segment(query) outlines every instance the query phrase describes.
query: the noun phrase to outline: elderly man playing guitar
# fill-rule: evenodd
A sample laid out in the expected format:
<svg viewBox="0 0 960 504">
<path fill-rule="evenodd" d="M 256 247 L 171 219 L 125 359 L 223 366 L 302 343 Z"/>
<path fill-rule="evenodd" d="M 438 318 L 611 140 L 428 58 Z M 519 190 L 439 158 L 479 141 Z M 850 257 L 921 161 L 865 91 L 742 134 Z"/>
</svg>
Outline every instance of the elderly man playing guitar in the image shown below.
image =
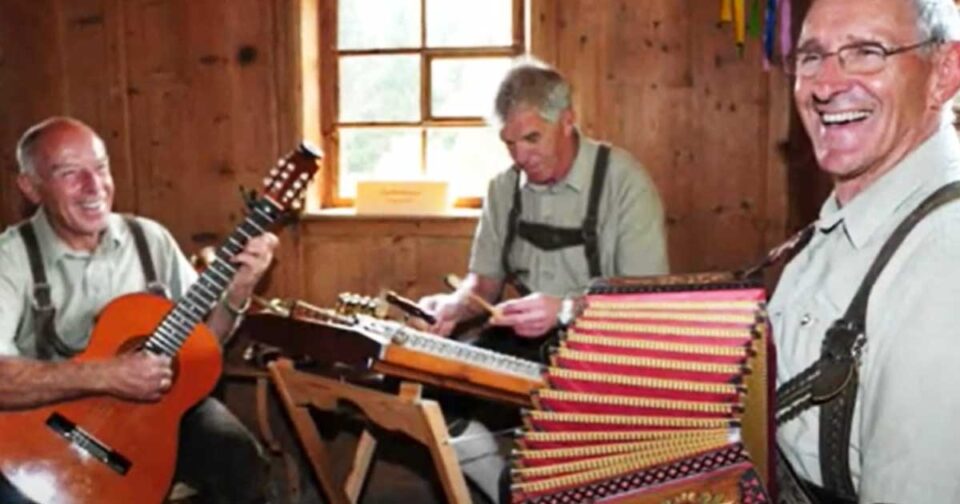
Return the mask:
<svg viewBox="0 0 960 504">
<path fill-rule="evenodd" d="M 91 337 L 91 328 L 109 318 L 101 311 L 113 298 L 149 288 L 179 300 L 197 280 L 197 275 L 167 230 L 154 221 L 112 213 L 114 186 L 104 142 L 89 126 L 71 118 L 52 117 L 28 129 L 17 146 L 19 169 L 18 186 L 27 199 L 40 207 L 32 217 L 0 234 L 0 425 L 2 429 L 0 502 L 130 502 L 121 489 L 123 481 L 136 484 L 144 502 L 164 499 L 172 472 L 136 458 L 98 433 L 144 430 L 143 445 L 157 452 L 173 453 L 177 443 L 177 421 L 173 420 L 170 450 L 153 449 L 154 438 L 163 436 L 120 414 L 124 405 L 157 405 L 173 394 L 180 377 L 186 382 L 195 363 L 172 347 L 182 343 L 186 351 L 191 340 L 168 338 L 98 356 L 88 355 L 98 336 Z M 222 404 L 206 396 L 210 388 L 195 395 L 200 404 L 187 403 L 180 427 L 176 476 L 198 488 L 206 501 L 237 504 L 265 502 L 266 462 L 255 439 Z M 251 238 L 227 261 L 231 266 L 223 295 L 211 302 L 206 325 L 223 342 L 231 333 L 271 260 L 278 240 L 273 234 L 263 233 Z M 71 466 L 62 460 L 46 465 L 15 460 L 19 445 L 43 445 L 47 439 L 84 454 Z M 64 410 L 51 409 L 39 419 L 39 436 L 14 424 L 22 414 L 95 400 L 85 408 L 99 412 L 83 425 Z M 128 302 L 112 316 L 133 319 L 153 310 L 167 311 L 167 305 L 141 307 Z M 135 476 L 149 467 L 155 492 Z M 98 490 L 95 482 L 102 474 L 116 476 L 117 480 Z M 203 371 L 214 383 L 220 370 L 218 361 L 211 372 Z M 78 473 L 46 469 L 60 465 L 78 468 Z M 164 322 L 184 326 L 182 319 Z M 163 416 L 151 410 L 147 416 Z"/>
</svg>

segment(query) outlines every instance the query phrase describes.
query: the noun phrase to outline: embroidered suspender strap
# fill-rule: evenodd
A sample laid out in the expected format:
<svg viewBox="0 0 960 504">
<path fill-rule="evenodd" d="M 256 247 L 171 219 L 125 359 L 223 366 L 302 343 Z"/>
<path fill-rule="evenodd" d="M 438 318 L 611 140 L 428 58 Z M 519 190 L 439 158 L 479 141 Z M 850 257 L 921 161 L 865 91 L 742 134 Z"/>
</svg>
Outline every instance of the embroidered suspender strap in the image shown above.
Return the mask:
<svg viewBox="0 0 960 504">
<path fill-rule="evenodd" d="M 749 278 L 758 275 L 767 268 L 779 262 L 801 250 L 811 239 L 816 228 L 815 223 L 811 223 L 797 232 L 786 241 L 768 252 L 762 261 L 751 267 L 734 273 L 737 278 Z"/>
<path fill-rule="evenodd" d="M 608 169 L 610 146 L 601 143 L 596 155 L 591 187 L 585 216 L 579 228 L 566 228 L 537 223 L 521 221 L 522 204 L 519 169 L 515 169 L 517 176 L 513 196 L 513 205 L 508 216 L 506 235 L 501 253 L 501 264 L 508 281 L 512 283 L 522 295 L 529 294 L 531 290 L 517 280 L 518 270 L 514 270 L 509 264 L 509 254 L 516 237 L 520 236 L 541 250 L 556 250 L 583 244 L 588 267 L 589 277 L 594 278 L 602 276 L 597 229 L 598 223 L 599 205 Z"/>
<path fill-rule="evenodd" d="M 35 351 L 38 358 L 43 359 L 53 358 L 54 352 L 53 346 L 60 340 L 55 327 L 56 311 L 52 304 L 51 289 L 46 277 L 42 256 L 35 232 L 29 221 L 22 224 L 18 228 L 26 249 L 33 280 L 33 304 L 31 309 L 35 330 Z M 70 351 L 67 355 L 74 353 Z"/>
<path fill-rule="evenodd" d="M 834 322 L 825 335 L 820 359 L 798 375 L 780 387 L 777 392 L 778 411 L 777 424 L 783 423 L 814 405 L 820 405 L 820 434 L 819 443 L 821 470 L 824 487 L 850 500 L 856 500 L 849 464 L 849 443 L 858 382 L 858 368 L 861 349 L 866 341 L 865 324 L 868 300 L 872 287 L 884 268 L 915 225 L 940 206 L 960 198 L 960 181 L 943 186 L 926 199 L 898 225 L 881 249 L 862 281 L 843 317 Z"/>
<path fill-rule="evenodd" d="M 136 248 L 146 282 L 146 289 L 149 293 L 160 296 L 169 298 L 169 292 L 167 288 L 158 278 L 142 226 L 132 215 L 124 215 L 124 220 L 133 236 Z"/>
<path fill-rule="evenodd" d="M 598 222 L 599 205 L 607 172 L 610 147 L 606 144 L 600 144 L 596 158 L 588 203 L 587 213 L 582 224 L 582 229 L 585 251 L 591 278 L 597 278 L 602 276 L 597 230 Z"/>
</svg>

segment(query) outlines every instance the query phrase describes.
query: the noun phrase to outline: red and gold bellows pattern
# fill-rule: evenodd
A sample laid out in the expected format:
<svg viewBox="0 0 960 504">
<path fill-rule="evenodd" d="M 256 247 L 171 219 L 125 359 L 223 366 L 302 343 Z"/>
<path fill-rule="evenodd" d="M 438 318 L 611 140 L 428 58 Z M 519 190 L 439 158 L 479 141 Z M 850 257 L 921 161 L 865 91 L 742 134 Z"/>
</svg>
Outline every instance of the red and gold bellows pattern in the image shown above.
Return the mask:
<svg viewBox="0 0 960 504">
<path fill-rule="evenodd" d="M 768 405 L 771 398 L 771 355 L 763 289 L 728 277 L 674 275 L 639 279 L 616 279 L 594 283 L 587 298 L 588 306 L 560 341 L 545 376 L 546 386 L 533 394 L 534 408 L 524 414 L 524 430 L 517 440 L 512 475 L 513 502 L 550 503 L 770 503 L 764 488 L 769 476 L 771 425 Z"/>
</svg>

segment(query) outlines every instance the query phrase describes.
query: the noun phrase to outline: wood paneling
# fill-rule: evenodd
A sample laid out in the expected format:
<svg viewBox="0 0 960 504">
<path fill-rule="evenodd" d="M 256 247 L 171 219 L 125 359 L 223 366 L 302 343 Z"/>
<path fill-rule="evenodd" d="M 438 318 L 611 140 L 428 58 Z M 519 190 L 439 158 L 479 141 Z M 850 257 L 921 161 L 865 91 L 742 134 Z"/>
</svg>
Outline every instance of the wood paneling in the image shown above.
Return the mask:
<svg viewBox="0 0 960 504">
<path fill-rule="evenodd" d="M 535 38 L 533 47 L 539 56 L 558 67 L 573 82 L 576 108 L 582 130 L 588 134 L 627 148 L 647 167 L 656 182 L 666 207 L 672 270 L 679 271 L 737 268 L 757 257 L 784 236 L 787 214 L 785 167 L 775 148 L 786 139 L 789 96 L 779 72 L 764 72 L 758 41 L 749 39 L 741 55 L 732 40 L 731 25 L 718 25 L 718 3 L 699 0 L 648 0 L 641 2 L 622 0 L 535 0 L 532 23 L 549 25 L 551 30 Z"/>
<path fill-rule="evenodd" d="M 60 112 L 63 101 L 63 86 L 60 76 L 60 31 L 56 16 L 52 16 L 54 0 L 11 0 L 4 2 L 0 14 L 0 106 L 4 117 L 0 125 L 0 223 L 5 225 L 17 220 L 23 215 L 24 205 L 14 182 L 16 177 L 15 144 L 22 132 L 38 117 L 43 117 Z"/>
<path fill-rule="evenodd" d="M 304 228 L 302 265 L 303 277 L 302 288 L 314 302 L 328 305 L 335 301 L 337 293 L 347 291 L 375 296 L 382 289 L 390 289 L 415 299 L 421 296 L 445 290 L 441 277 L 447 273 L 465 271 L 476 222 L 474 218 L 430 218 L 426 219 L 355 217 L 323 217 L 309 220 Z"/>
<path fill-rule="evenodd" d="M 10 224 L 20 217 L 13 152 L 17 136 L 29 125 L 53 113 L 75 115 L 100 130 L 110 150 L 117 186 L 117 209 L 147 215 L 166 223 L 187 252 L 218 241 L 240 217 L 238 186 L 257 187 L 265 169 L 305 134 L 317 140 L 321 117 L 303 106 L 320 100 L 311 71 L 327 69 L 314 48 L 299 45 L 331 40 L 321 24 L 324 0 L 5 0 L 0 7 L 0 106 L 0 224 Z M 787 171 L 781 151 L 797 159 L 805 154 L 794 127 L 788 148 L 789 90 L 780 73 L 763 71 L 757 40 L 749 40 L 742 56 L 732 41 L 731 26 L 717 26 L 718 2 L 696 0 L 530 0 L 531 45 L 535 54 L 561 69 L 574 84 L 576 109 L 583 132 L 627 148 L 648 167 L 666 204 L 672 265 L 676 271 L 739 267 L 785 236 L 787 227 L 803 221 L 796 213 L 813 207 L 804 194 L 787 197 L 787 186 L 809 187 L 810 171 Z M 414 297 L 440 289 L 440 273 L 464 271 L 475 221 L 465 218 L 424 220 L 313 218 L 284 233 L 269 292 L 327 302 L 339 291 L 374 292 L 384 286 Z"/>
</svg>

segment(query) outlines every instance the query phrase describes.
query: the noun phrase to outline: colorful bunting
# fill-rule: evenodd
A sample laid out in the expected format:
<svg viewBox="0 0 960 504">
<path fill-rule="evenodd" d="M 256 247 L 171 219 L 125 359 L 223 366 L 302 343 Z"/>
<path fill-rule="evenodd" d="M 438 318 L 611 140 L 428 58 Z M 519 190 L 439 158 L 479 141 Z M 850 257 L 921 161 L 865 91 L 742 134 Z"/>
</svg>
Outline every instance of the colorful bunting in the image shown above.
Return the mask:
<svg viewBox="0 0 960 504">
<path fill-rule="evenodd" d="M 738 46 L 742 47 L 745 41 L 746 23 L 745 0 L 734 0 L 734 19 L 735 39 Z"/>
<path fill-rule="evenodd" d="M 779 45 L 779 55 L 787 55 L 792 48 L 791 30 L 792 0 L 751 0 L 748 6 L 746 0 L 721 0 L 719 19 L 721 23 L 732 23 L 735 41 L 742 55 L 747 34 L 761 40 L 764 63 L 764 68 L 769 69 L 771 62 L 775 59 L 777 46 Z"/>
<path fill-rule="evenodd" d="M 726 22 L 728 23 L 733 21 L 733 11 L 732 0 L 722 0 L 721 3 L 720 22 L 722 23 Z"/>
</svg>

